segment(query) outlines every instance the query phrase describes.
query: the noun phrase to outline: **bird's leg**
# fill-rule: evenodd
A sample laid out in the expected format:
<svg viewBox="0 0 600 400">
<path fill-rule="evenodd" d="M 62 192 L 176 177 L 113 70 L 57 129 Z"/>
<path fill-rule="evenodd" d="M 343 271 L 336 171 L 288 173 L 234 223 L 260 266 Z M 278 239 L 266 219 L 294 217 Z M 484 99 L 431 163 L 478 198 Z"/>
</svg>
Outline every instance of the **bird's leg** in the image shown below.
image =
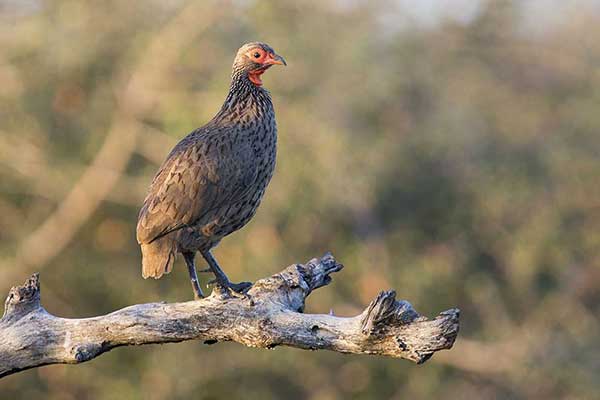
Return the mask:
<svg viewBox="0 0 600 400">
<path fill-rule="evenodd" d="M 194 296 L 196 300 L 203 298 L 205 297 L 201 289 L 199 284 L 194 261 L 195 256 L 195 252 L 183 252 L 183 256 L 187 265 L 192 287 L 194 292 Z"/>
<path fill-rule="evenodd" d="M 225 289 L 230 289 L 235 292 L 240 293 L 244 293 L 252 286 L 252 282 L 248 282 L 234 283 L 230 282 L 226 275 L 219 266 L 216 260 L 211 253 L 209 249 L 206 251 L 202 251 L 200 252 L 208 264 L 210 268 L 214 274 L 216 279 L 210 282 L 211 284 L 214 283 Z"/>
</svg>

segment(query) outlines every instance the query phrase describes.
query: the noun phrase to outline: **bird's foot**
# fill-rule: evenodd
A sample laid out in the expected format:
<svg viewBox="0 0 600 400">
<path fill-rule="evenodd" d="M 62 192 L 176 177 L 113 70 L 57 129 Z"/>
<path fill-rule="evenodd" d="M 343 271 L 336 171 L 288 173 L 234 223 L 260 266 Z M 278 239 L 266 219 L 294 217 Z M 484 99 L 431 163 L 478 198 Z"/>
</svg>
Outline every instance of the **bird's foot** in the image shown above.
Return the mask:
<svg viewBox="0 0 600 400">
<path fill-rule="evenodd" d="M 227 293 L 232 296 L 245 299 L 249 298 L 247 291 L 254 285 L 250 282 L 233 283 L 229 281 L 223 281 L 216 279 L 210 281 L 207 285 L 208 287 L 213 286 L 218 289 L 224 294 Z"/>
<path fill-rule="evenodd" d="M 204 294 L 202 293 L 194 293 L 194 300 L 201 300 L 205 298 Z"/>
<path fill-rule="evenodd" d="M 194 300 L 200 300 L 204 298 L 205 298 L 204 294 L 197 280 L 196 279 L 192 279 L 191 282 L 194 295 Z"/>
</svg>

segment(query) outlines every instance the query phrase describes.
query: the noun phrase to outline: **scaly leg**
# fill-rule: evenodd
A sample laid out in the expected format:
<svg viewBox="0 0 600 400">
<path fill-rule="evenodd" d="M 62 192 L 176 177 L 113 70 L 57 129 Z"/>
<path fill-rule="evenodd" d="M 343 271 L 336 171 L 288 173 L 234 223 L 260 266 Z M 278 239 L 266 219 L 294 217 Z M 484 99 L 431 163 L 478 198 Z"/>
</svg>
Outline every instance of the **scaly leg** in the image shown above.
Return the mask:
<svg viewBox="0 0 600 400">
<path fill-rule="evenodd" d="M 228 278 L 219 266 L 216 260 L 211 253 L 209 249 L 208 251 L 199 251 L 208 264 L 210 269 L 214 274 L 216 279 L 209 283 L 216 283 L 221 287 L 225 289 L 230 289 L 235 292 L 244 294 L 253 284 L 249 282 L 234 283 L 230 282 Z"/>
<path fill-rule="evenodd" d="M 192 287 L 194 292 L 194 298 L 197 300 L 205 297 L 201 289 L 199 284 L 194 261 L 195 256 L 195 252 L 183 252 L 183 256 L 187 265 Z"/>
</svg>

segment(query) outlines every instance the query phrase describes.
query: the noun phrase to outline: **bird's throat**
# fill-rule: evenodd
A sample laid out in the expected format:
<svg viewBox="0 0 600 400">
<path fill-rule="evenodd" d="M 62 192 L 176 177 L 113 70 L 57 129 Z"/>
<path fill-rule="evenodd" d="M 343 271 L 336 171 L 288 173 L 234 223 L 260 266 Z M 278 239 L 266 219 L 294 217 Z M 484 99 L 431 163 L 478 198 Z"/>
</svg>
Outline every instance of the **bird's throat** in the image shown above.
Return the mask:
<svg viewBox="0 0 600 400">
<path fill-rule="evenodd" d="M 265 72 L 266 68 L 265 69 L 261 68 L 262 69 L 259 69 L 248 72 L 248 79 L 255 85 L 259 87 L 263 84 L 262 82 L 261 75 Z"/>
</svg>

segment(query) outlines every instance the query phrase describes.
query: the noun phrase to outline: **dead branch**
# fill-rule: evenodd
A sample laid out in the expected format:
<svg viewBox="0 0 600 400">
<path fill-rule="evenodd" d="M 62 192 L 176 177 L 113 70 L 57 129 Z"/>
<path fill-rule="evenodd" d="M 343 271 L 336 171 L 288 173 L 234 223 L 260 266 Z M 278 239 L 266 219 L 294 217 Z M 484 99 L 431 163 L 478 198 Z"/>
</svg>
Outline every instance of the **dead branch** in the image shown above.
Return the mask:
<svg viewBox="0 0 600 400">
<path fill-rule="evenodd" d="M 406 359 L 419 363 L 427 361 L 435 352 L 452 347 L 459 329 L 459 309 L 453 309 L 443 312 L 433 320 L 420 316 L 407 301 L 396 300 L 394 291 L 382 291 L 361 314 L 351 317 L 303 313 L 306 298 L 312 291 L 330 283 L 330 274 L 344 268 L 328 253 L 319 260 L 314 259 L 305 264 L 295 264 L 270 277 L 257 281 L 245 297 L 235 297 L 226 292 L 216 290 L 206 299 L 181 303 L 154 303 L 133 305 L 103 316 L 79 319 L 62 318 L 51 315 L 41 306 L 39 277 L 36 273 L 22 285 L 11 289 L 6 300 L 4 314 L 0 322 L 0 378 L 23 370 L 56 363 L 76 364 L 90 360 L 116 347 L 122 346 L 200 340 L 208 344 L 224 341 L 234 341 L 251 347 L 272 348 L 282 345 L 313 350 L 323 349 L 346 353 L 382 355 Z"/>
</svg>

